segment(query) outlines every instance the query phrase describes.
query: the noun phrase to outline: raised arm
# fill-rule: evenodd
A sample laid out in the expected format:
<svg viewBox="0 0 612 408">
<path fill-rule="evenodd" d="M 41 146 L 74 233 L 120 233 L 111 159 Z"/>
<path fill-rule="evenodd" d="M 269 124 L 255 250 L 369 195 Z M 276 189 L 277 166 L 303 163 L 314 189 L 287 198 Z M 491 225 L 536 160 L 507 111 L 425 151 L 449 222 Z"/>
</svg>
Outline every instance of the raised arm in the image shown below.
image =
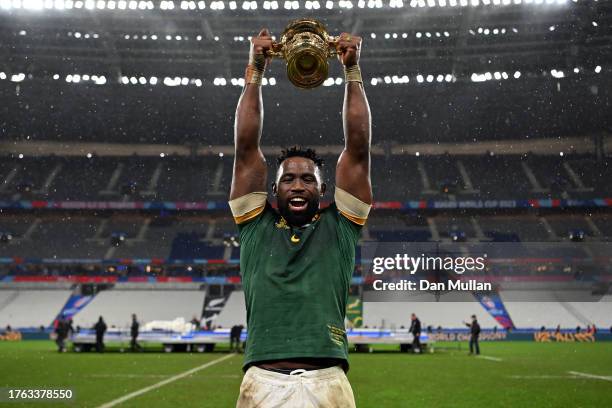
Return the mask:
<svg viewBox="0 0 612 408">
<path fill-rule="evenodd" d="M 252 37 L 249 58 L 249 62 L 245 75 L 245 84 L 240 97 L 236 111 L 234 130 L 235 155 L 232 182 L 230 194 L 230 201 L 253 192 L 266 192 L 267 169 L 265 159 L 260 147 L 263 119 L 263 106 L 261 88 L 261 80 L 269 59 L 265 58 L 265 51 L 272 48 L 272 42 L 268 29 L 262 29 L 257 37 Z"/>
<path fill-rule="evenodd" d="M 345 93 L 343 109 L 343 123 L 345 143 L 345 147 L 338 160 L 336 171 L 336 186 L 367 204 L 371 204 L 373 200 L 370 175 L 371 116 L 358 65 L 362 38 L 345 33 L 342 33 L 337 47 L 339 51 L 339 60 L 344 64 L 346 80 Z"/>
</svg>

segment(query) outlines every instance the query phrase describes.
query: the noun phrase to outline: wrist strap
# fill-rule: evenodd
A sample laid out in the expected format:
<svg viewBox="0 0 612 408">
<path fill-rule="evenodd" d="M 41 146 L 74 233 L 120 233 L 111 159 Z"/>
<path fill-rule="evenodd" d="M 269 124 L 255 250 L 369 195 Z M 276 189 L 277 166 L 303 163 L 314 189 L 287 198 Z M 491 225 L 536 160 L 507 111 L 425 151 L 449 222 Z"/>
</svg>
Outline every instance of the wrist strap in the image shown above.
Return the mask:
<svg viewBox="0 0 612 408">
<path fill-rule="evenodd" d="M 363 84 L 362 76 L 361 73 L 360 68 L 358 65 L 354 65 L 349 67 L 344 66 L 345 80 L 347 82 L 358 82 Z"/>
<path fill-rule="evenodd" d="M 259 70 L 255 67 L 251 65 L 248 65 L 245 72 L 245 83 L 248 84 L 252 84 L 261 85 L 264 76 L 264 72 L 263 70 Z"/>
</svg>

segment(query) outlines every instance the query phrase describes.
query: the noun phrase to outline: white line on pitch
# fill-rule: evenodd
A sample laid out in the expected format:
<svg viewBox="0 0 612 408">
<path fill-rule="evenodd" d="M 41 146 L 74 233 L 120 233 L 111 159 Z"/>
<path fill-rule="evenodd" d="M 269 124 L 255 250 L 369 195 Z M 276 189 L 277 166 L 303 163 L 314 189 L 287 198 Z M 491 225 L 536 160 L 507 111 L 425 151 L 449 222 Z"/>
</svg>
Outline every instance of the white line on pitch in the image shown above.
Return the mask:
<svg viewBox="0 0 612 408">
<path fill-rule="evenodd" d="M 592 374 L 584 373 L 573 371 L 568 371 L 568 373 L 577 376 L 585 378 L 596 379 L 598 379 L 606 381 L 612 381 L 612 376 L 601 376 Z"/>
<path fill-rule="evenodd" d="M 504 361 L 500 358 L 488 356 L 478 355 L 477 358 L 484 359 L 492 361 L 493 361 L 499 362 Z"/>
<path fill-rule="evenodd" d="M 232 357 L 236 354 L 232 353 L 189 370 L 166 379 L 150 386 L 141 389 L 99 406 L 98 408 L 111 408 L 128 400 L 165 385 L 188 376 Z"/>
</svg>

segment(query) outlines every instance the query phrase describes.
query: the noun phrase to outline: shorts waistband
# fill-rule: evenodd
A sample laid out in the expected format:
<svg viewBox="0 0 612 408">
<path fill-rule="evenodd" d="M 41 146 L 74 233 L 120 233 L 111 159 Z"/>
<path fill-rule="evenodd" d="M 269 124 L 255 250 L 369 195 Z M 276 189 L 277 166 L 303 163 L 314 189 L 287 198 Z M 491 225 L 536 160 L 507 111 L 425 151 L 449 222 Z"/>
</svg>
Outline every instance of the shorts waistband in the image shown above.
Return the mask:
<svg viewBox="0 0 612 408">
<path fill-rule="evenodd" d="M 245 375 L 251 375 L 256 377 L 261 380 L 264 379 L 272 383 L 286 383 L 292 381 L 317 381 L 334 378 L 345 374 L 341 366 L 336 366 L 319 369 L 305 370 L 301 369 L 289 370 L 295 373 L 292 375 L 261 368 L 256 366 L 251 366 L 247 371 Z"/>
</svg>

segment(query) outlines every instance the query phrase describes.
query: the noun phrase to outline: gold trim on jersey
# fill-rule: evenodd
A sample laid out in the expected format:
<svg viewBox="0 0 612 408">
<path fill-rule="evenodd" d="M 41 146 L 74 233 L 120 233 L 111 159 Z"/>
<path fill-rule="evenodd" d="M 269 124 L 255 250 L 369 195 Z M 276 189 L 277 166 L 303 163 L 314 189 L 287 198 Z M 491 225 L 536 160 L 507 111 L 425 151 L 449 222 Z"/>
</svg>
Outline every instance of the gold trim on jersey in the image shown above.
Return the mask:
<svg viewBox="0 0 612 408">
<path fill-rule="evenodd" d="M 354 223 L 360 225 L 365 225 L 367 219 L 372 205 L 367 204 L 345 191 L 337 187 L 336 187 L 334 196 L 337 207 L 341 215 L 342 215 Z"/>
<path fill-rule="evenodd" d="M 267 196 L 267 192 L 253 192 L 232 200 L 228 202 L 233 216 L 236 223 L 240 224 L 252 219 L 259 215 L 263 211 L 266 204 Z"/>
</svg>

